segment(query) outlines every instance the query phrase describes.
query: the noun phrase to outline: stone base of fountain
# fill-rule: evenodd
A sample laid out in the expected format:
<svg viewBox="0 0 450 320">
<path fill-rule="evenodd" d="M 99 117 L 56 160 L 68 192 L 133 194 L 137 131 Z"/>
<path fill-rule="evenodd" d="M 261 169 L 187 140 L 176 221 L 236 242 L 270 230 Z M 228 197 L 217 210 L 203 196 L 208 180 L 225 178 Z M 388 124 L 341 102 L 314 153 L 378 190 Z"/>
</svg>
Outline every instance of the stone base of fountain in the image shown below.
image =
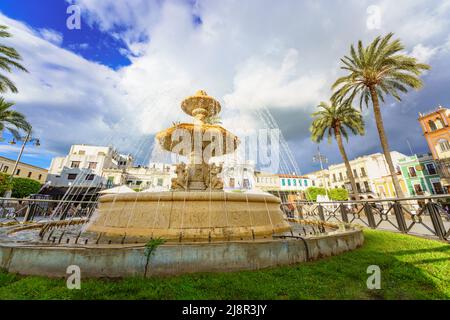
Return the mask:
<svg viewBox="0 0 450 320">
<path fill-rule="evenodd" d="M 267 194 L 228 193 L 216 191 L 194 191 L 186 192 L 181 191 L 177 192 L 138 193 L 102 196 L 99 201 L 99 209 L 86 231 L 97 233 L 103 238 L 112 239 L 113 243 L 121 242 L 123 238 L 126 243 L 144 243 L 153 238 L 162 238 L 167 241 L 210 241 L 233 240 L 249 240 L 269 238 L 274 234 L 289 231 L 290 227 L 283 217 L 280 207 L 280 201 L 277 197 Z"/>
</svg>

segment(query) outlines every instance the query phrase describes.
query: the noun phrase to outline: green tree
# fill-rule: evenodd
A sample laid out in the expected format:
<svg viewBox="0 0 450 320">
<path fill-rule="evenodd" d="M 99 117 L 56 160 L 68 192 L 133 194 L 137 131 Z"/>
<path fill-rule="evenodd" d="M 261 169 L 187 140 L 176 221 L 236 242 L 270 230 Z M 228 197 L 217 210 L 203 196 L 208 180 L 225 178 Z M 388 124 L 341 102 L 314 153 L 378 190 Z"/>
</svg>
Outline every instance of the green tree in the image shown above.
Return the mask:
<svg viewBox="0 0 450 320">
<path fill-rule="evenodd" d="M 6 191 L 10 190 L 12 186 L 10 178 L 10 176 L 4 173 L 0 173 L 0 196 L 2 196 Z"/>
<path fill-rule="evenodd" d="M 420 76 L 423 71 L 430 69 L 429 65 L 418 63 L 416 59 L 401 53 L 404 48 L 399 39 L 393 40 L 393 32 L 383 37 L 378 37 L 365 48 L 360 40 L 357 49 L 351 44 L 350 55 L 341 59 L 342 64 L 341 69 L 345 70 L 348 74 L 338 79 L 332 86 L 334 92 L 332 100 L 341 103 L 352 103 L 354 99 L 359 98 L 360 108 L 364 104 L 368 107 L 370 100 L 372 103 L 375 120 L 381 144 L 390 172 L 398 198 L 404 196 L 400 186 L 392 160 L 380 108 L 380 101 L 384 102 L 386 96 L 391 96 L 401 102 L 400 93 L 408 93 L 408 88 L 419 89 L 423 86 Z"/>
<path fill-rule="evenodd" d="M 311 115 L 314 119 L 310 128 L 312 140 L 318 143 L 322 141 L 325 135 L 327 135 L 329 144 L 333 138 L 333 135 L 338 145 L 339 150 L 346 166 L 347 176 L 349 178 L 355 199 L 359 199 L 357 192 L 356 184 L 350 164 L 350 163 L 345 150 L 342 137 L 344 137 L 348 142 L 348 129 L 355 135 L 364 135 L 364 121 L 360 112 L 356 110 L 349 104 L 338 104 L 334 102 L 330 105 L 324 102 L 321 102 L 318 107 L 319 110 Z"/>
<path fill-rule="evenodd" d="M 14 177 L 11 182 L 12 186 L 12 197 L 17 198 L 24 198 L 36 193 L 40 190 L 41 186 L 41 184 L 37 181 L 31 179 L 25 178 L 20 178 Z"/>
<path fill-rule="evenodd" d="M 14 110 L 10 110 L 14 103 L 5 101 L 3 98 L 0 98 L 0 138 L 5 130 L 9 131 L 17 140 L 21 140 L 20 132 L 18 131 L 23 130 L 27 132 L 31 130 L 31 125 L 26 119 L 24 115 Z"/>
<path fill-rule="evenodd" d="M 10 47 L 0 44 L 0 69 L 10 73 L 14 68 L 27 72 L 29 71 L 18 62 L 22 60 L 20 55 L 14 48 Z M 0 73 L 0 92 L 6 92 L 9 90 L 14 93 L 18 92 L 17 88 L 13 82 L 7 77 L 4 74 Z M 8 38 L 12 35 L 7 31 L 8 27 L 0 24 L 0 38 Z"/>
</svg>

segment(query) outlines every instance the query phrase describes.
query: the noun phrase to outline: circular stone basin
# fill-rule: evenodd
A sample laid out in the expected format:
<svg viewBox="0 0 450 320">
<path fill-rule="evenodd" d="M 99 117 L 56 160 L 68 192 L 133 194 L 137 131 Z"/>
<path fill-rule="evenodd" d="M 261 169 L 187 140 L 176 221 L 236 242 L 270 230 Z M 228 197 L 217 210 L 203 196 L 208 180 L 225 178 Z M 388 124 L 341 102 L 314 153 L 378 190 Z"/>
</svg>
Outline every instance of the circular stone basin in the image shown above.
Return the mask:
<svg viewBox="0 0 450 320">
<path fill-rule="evenodd" d="M 184 240 L 201 241 L 230 240 L 247 240 L 268 238 L 277 233 L 281 233 L 291 230 L 290 226 L 285 220 L 280 209 L 280 200 L 276 196 L 265 194 L 253 194 L 214 192 L 205 191 L 201 192 L 183 192 L 137 193 L 102 196 L 99 200 L 99 209 L 88 226 L 86 231 L 102 234 L 102 237 L 110 237 L 120 239 L 126 238 L 128 242 L 146 242 L 146 239 L 159 238 L 169 241 L 180 241 Z"/>
<path fill-rule="evenodd" d="M 195 117 L 198 112 L 197 109 L 201 109 L 205 111 L 199 113 L 204 113 L 205 117 L 207 115 L 212 116 L 218 114 L 221 110 L 221 106 L 219 102 L 212 97 L 207 95 L 205 91 L 200 90 L 194 95 L 187 98 L 182 102 L 181 107 L 183 111 L 187 114 Z"/>
<path fill-rule="evenodd" d="M 219 125 L 198 124 L 186 123 L 182 123 L 158 133 L 156 137 L 163 149 L 168 151 L 175 152 L 174 149 L 179 143 L 186 142 L 182 139 L 190 138 L 191 140 L 189 146 L 194 146 L 198 138 L 198 141 L 202 141 L 204 145 L 203 147 L 211 143 L 216 143 L 217 148 L 212 149 L 212 156 L 215 157 L 234 152 L 237 148 L 239 144 L 239 138 Z M 177 153 L 184 156 L 189 156 L 192 151 L 185 148 L 180 148 Z M 185 129 L 186 135 L 183 132 Z"/>
</svg>

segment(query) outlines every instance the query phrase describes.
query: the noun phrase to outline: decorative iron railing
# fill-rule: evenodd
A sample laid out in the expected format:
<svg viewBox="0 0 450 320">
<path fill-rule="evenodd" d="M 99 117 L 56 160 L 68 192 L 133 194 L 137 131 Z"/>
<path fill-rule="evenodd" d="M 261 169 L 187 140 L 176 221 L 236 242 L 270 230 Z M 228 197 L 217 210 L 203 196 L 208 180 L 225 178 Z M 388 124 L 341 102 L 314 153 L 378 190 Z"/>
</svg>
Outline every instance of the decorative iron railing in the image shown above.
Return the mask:
<svg viewBox="0 0 450 320">
<path fill-rule="evenodd" d="M 299 201 L 282 204 L 282 208 L 287 217 L 303 219 L 317 219 L 323 221 L 357 224 L 374 229 L 382 229 L 401 232 L 403 233 L 429 236 L 450 241 L 450 195 L 444 195 L 440 196 L 418 197 L 410 198 L 394 199 L 349 201 L 333 202 L 320 202 L 320 203 L 304 201 Z"/>
</svg>

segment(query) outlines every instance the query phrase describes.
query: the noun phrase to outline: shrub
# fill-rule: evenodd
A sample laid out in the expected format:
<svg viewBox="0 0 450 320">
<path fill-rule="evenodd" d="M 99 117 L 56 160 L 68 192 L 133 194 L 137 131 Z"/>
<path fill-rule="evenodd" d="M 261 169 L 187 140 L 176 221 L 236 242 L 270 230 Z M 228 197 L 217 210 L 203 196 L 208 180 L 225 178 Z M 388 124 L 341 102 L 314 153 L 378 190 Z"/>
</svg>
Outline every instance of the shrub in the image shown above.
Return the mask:
<svg viewBox="0 0 450 320">
<path fill-rule="evenodd" d="M 24 198 L 36 193 L 40 190 L 41 186 L 42 185 L 38 182 L 34 180 L 26 178 L 13 178 L 12 181 L 12 197 L 17 198 Z"/>
<path fill-rule="evenodd" d="M 331 200 L 342 201 L 348 200 L 348 192 L 346 189 L 338 188 L 336 189 L 332 189 L 328 190 L 328 195 Z M 317 196 L 320 195 L 326 195 L 327 193 L 325 189 L 324 188 L 314 187 L 309 187 L 305 192 L 307 200 L 312 201 L 317 201 Z"/>
<path fill-rule="evenodd" d="M 3 196 L 5 192 L 11 188 L 11 184 L 9 180 L 10 178 L 10 176 L 6 174 L 2 173 L 0 173 L 0 196 Z"/>
</svg>

